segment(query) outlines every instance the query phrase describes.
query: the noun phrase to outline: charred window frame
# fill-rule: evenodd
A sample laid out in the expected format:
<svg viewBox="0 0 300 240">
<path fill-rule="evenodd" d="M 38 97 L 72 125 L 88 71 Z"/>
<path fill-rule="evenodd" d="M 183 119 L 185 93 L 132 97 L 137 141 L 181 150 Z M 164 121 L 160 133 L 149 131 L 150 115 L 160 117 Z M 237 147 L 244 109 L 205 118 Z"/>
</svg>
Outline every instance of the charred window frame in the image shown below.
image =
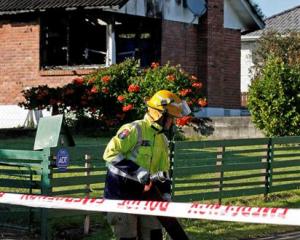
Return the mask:
<svg viewBox="0 0 300 240">
<path fill-rule="evenodd" d="M 106 57 L 106 24 L 107 18 L 98 13 L 97 14 L 88 12 L 78 11 L 46 11 L 41 17 L 41 67 L 45 69 L 50 68 L 63 68 L 77 66 L 105 65 Z"/>
<path fill-rule="evenodd" d="M 142 66 L 149 66 L 152 62 L 156 61 L 160 61 L 161 57 L 161 35 L 162 23 L 161 19 L 124 15 L 117 15 L 115 18 L 115 24 L 116 58 L 116 63 L 122 62 L 125 58 L 132 57 L 140 60 Z"/>
</svg>

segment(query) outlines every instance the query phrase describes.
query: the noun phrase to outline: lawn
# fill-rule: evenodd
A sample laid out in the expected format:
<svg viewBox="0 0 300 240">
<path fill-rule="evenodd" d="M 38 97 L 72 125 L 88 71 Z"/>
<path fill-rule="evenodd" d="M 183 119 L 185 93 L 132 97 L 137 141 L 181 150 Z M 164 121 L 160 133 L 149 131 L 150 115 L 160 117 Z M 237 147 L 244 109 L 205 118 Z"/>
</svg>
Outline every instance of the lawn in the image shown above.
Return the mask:
<svg viewBox="0 0 300 240">
<path fill-rule="evenodd" d="M 300 230 L 300 227 L 279 226 L 259 224 L 251 224 L 228 222 L 182 219 L 181 220 L 182 224 L 190 237 L 190 239 L 213 240 L 225 240 L 244 239 L 252 237 L 263 236 L 269 235 L 278 232 L 282 232 Z M 72 239 L 96 239 L 100 240 L 109 239 L 113 239 L 111 230 L 102 214 L 91 214 L 91 231 L 89 235 L 84 238 L 81 234 L 83 225 L 83 221 L 85 213 L 77 214 L 79 213 L 69 212 L 58 210 L 52 210 L 52 214 L 56 216 L 52 221 L 57 239 L 66 235 L 75 235 Z M 248 206 L 286 207 L 296 208 L 300 208 L 300 190 L 295 190 L 271 195 L 265 200 L 262 195 L 256 196 L 226 199 L 221 204 L 226 204 Z M 33 149 L 34 137 L 26 136 L 21 137 L 7 138 L 0 139 L 0 149 Z M 77 146 L 94 146 L 92 147 L 103 146 L 109 139 L 100 137 L 94 138 L 79 136 L 74 136 L 75 141 Z M 93 194 L 96 196 L 101 194 L 100 189 L 98 192 L 97 189 Z M 97 156 L 100 164 L 101 161 L 101 156 Z"/>
</svg>

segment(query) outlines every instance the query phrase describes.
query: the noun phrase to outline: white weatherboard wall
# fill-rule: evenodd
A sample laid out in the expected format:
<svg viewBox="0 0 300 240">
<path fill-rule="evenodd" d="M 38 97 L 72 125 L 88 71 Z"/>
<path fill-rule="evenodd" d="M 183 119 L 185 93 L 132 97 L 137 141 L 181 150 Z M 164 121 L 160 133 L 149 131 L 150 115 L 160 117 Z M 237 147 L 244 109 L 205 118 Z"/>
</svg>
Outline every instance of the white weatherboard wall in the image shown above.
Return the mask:
<svg viewBox="0 0 300 240">
<path fill-rule="evenodd" d="M 242 37 L 241 48 L 241 92 L 248 92 L 249 86 L 251 84 L 251 80 L 253 76 L 253 72 L 252 74 L 251 69 L 253 66 L 253 61 L 252 54 L 255 48 L 255 43 L 257 38 L 253 38 Z"/>
<path fill-rule="evenodd" d="M 251 49 L 247 48 L 246 45 L 248 45 L 247 43 L 243 45 L 241 51 L 241 92 L 248 92 L 248 88 L 250 84 L 251 80 L 251 75 L 250 70 L 253 65 L 252 58 L 252 53 Z"/>
</svg>

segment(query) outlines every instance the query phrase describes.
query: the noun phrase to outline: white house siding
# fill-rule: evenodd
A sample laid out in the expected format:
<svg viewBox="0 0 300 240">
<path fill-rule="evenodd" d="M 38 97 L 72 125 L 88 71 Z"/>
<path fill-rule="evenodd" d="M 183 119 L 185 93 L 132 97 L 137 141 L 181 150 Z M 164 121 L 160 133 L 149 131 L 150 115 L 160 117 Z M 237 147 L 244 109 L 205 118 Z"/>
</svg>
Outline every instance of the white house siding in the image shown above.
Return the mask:
<svg viewBox="0 0 300 240">
<path fill-rule="evenodd" d="M 187 8 L 183 6 L 183 1 L 179 1 L 177 4 L 177 1 L 165 1 L 157 0 L 151 1 L 145 0 L 147 1 L 137 0 L 129 0 L 121 9 L 116 12 L 124 13 L 132 15 L 143 16 L 153 17 L 162 16 L 163 19 L 168 20 L 181 22 L 197 24 L 198 22 L 198 17 L 195 17 L 193 13 Z M 148 6 L 146 5 L 148 1 Z M 152 7 L 150 7 L 150 2 Z"/>
<path fill-rule="evenodd" d="M 253 65 L 252 57 L 252 53 L 253 43 L 251 42 L 242 42 L 241 51 L 241 92 L 248 92 L 248 86 L 250 85 L 252 76 L 251 72 L 251 68 Z"/>
</svg>

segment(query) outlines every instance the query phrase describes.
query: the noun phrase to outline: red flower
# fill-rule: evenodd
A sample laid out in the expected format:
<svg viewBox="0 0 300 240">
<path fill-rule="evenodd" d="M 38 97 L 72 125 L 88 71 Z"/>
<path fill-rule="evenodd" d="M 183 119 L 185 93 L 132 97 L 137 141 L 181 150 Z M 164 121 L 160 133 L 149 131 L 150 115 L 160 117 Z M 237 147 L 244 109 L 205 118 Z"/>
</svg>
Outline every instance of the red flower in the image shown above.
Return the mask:
<svg viewBox="0 0 300 240">
<path fill-rule="evenodd" d="M 159 63 L 157 62 L 152 62 L 151 64 L 151 68 L 154 69 L 158 67 L 159 67 Z"/>
<path fill-rule="evenodd" d="M 84 83 L 84 79 L 82 77 L 78 77 L 74 79 L 73 78 L 73 83 L 77 85 L 82 85 Z"/>
<path fill-rule="evenodd" d="M 183 89 L 179 91 L 179 94 L 184 97 L 185 96 L 192 92 L 192 90 L 190 89 Z"/>
<path fill-rule="evenodd" d="M 192 87 L 200 89 L 201 87 L 202 89 L 203 84 L 200 82 L 194 82 L 193 84 L 192 82 Z"/>
<path fill-rule="evenodd" d="M 191 116 L 184 116 L 186 117 L 178 118 L 176 120 L 176 125 L 180 126 L 184 126 L 191 122 L 192 118 Z"/>
<path fill-rule="evenodd" d="M 106 75 L 101 78 L 101 79 L 103 83 L 108 84 L 111 79 L 112 78 L 108 75 Z"/>
<path fill-rule="evenodd" d="M 166 79 L 169 81 L 175 81 L 176 78 L 175 78 L 174 74 L 171 74 L 167 75 Z"/>
<path fill-rule="evenodd" d="M 109 93 L 109 89 L 105 87 L 103 89 L 102 87 L 102 91 L 104 94 L 108 94 Z"/>
<path fill-rule="evenodd" d="M 139 92 L 140 91 L 140 87 L 138 85 L 132 84 L 130 86 L 129 84 L 128 91 L 131 92 Z"/>
<path fill-rule="evenodd" d="M 123 102 L 125 99 L 125 97 L 121 95 L 120 94 L 117 98 L 117 99 L 119 102 Z"/>
<path fill-rule="evenodd" d="M 95 86 L 94 85 L 91 89 L 91 93 L 94 94 L 98 93 L 98 88 Z"/>
<path fill-rule="evenodd" d="M 202 107 L 208 106 L 207 105 L 207 100 L 204 98 L 199 98 L 198 100 L 198 104 Z"/>
<path fill-rule="evenodd" d="M 133 109 L 133 105 L 132 104 L 129 104 L 124 106 L 123 107 L 122 109 L 124 113 L 125 112 L 129 111 Z"/>
</svg>

